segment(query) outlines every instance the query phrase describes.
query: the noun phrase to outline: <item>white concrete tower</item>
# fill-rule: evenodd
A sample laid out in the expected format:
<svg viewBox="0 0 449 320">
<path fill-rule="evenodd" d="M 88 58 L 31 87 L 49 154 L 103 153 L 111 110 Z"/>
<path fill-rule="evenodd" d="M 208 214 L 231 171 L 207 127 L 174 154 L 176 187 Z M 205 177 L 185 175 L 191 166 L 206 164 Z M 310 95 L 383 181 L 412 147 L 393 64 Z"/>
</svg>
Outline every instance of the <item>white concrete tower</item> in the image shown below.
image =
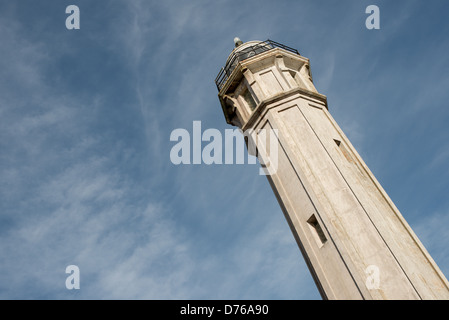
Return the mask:
<svg viewBox="0 0 449 320">
<path fill-rule="evenodd" d="M 398 210 L 328 111 L 326 96 L 317 92 L 311 76 L 309 60 L 293 49 L 272 41 L 252 41 L 243 43 L 236 37 L 235 47 L 216 79 L 221 104 L 227 122 L 244 130 L 277 129 L 278 151 L 276 155 L 269 154 L 263 163 L 273 162 L 277 156 L 277 171 L 267 177 L 320 292 L 324 299 L 449 299 L 449 283 Z M 268 149 L 268 144 L 256 146 L 260 149 Z"/>
</svg>

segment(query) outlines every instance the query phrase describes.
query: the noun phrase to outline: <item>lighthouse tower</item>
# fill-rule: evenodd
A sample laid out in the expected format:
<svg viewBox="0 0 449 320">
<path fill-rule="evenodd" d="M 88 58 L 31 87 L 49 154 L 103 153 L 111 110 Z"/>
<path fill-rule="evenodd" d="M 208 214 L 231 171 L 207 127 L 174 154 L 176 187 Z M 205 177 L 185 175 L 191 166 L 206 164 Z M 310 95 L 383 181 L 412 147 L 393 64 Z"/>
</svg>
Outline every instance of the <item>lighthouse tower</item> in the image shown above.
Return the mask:
<svg viewBox="0 0 449 320">
<path fill-rule="evenodd" d="M 218 96 L 227 122 L 245 131 L 249 130 L 257 134 L 262 129 L 276 131 L 277 154 L 265 153 L 264 164 L 277 162 L 277 169 L 267 176 L 271 186 L 323 299 L 449 299 L 449 283 L 389 197 L 328 111 L 327 99 L 325 95 L 318 93 L 313 83 L 309 61 L 296 50 L 271 40 L 243 42 L 235 38 L 235 47 L 215 80 L 219 92 Z M 258 144 L 256 148 L 267 150 L 268 146 Z"/>
</svg>

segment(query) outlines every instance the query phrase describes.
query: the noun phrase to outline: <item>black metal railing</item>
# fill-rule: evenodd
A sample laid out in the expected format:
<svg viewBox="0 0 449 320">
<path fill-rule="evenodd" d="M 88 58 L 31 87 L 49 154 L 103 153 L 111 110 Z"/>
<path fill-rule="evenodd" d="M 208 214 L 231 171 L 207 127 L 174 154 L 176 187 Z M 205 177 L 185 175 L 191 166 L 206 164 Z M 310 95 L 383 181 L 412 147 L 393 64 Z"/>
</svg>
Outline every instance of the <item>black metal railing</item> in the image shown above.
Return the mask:
<svg viewBox="0 0 449 320">
<path fill-rule="evenodd" d="M 225 66 L 222 67 L 215 80 L 218 91 L 220 91 L 223 86 L 228 79 L 232 72 L 240 61 L 242 61 L 259 54 L 275 48 L 280 48 L 299 55 L 298 50 L 289 47 L 271 40 L 267 40 L 235 52 L 230 56 Z"/>
</svg>

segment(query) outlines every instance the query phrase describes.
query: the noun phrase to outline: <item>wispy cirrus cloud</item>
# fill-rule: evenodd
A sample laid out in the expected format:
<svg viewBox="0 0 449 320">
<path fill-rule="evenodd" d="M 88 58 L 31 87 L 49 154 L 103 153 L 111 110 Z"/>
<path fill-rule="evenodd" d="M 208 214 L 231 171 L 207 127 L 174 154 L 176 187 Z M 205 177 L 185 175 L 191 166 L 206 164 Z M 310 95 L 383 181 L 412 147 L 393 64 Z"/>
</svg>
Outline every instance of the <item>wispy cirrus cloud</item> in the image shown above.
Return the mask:
<svg viewBox="0 0 449 320">
<path fill-rule="evenodd" d="M 216 203 L 204 187 L 210 177 L 208 171 L 180 168 L 181 176 L 169 172 L 174 168 L 169 161 L 168 132 L 179 115 L 170 115 L 167 111 L 180 111 L 184 116 L 194 111 L 199 119 L 210 111 L 201 111 L 201 95 L 179 108 L 183 97 L 196 87 L 191 84 L 204 81 L 204 74 L 195 73 L 195 56 L 188 58 L 191 67 L 184 73 L 182 90 L 173 97 L 167 93 L 176 89 L 180 82 L 174 79 L 163 78 L 168 62 L 158 64 L 158 57 L 177 54 L 184 45 L 171 46 L 168 41 L 153 49 L 147 39 L 156 28 L 146 14 L 153 10 L 138 2 L 136 7 L 121 13 L 135 18 L 121 26 L 121 32 L 108 39 L 122 47 L 108 46 L 99 52 L 113 55 L 116 69 L 123 71 L 129 86 L 121 86 L 122 80 L 106 76 L 109 71 L 107 61 L 103 63 L 92 52 L 86 60 L 72 59 L 85 54 L 82 45 L 74 51 L 63 41 L 60 47 L 52 47 L 44 39 L 31 38 L 18 22 L 4 26 L 2 61 L 12 82 L 3 77 L 1 130 L 2 136 L 1 172 L 3 183 L 0 190 L 2 217 L 0 256 L 8 258 L 1 261 L 0 296 L 5 299 L 66 298 L 160 299 L 167 298 L 248 298 L 272 296 L 282 298 L 291 293 L 301 295 L 291 280 L 298 273 L 291 267 L 301 260 L 300 256 L 281 258 L 287 251 L 279 250 L 279 244 L 296 251 L 288 233 L 280 236 L 279 230 L 288 230 L 277 206 L 277 218 L 267 220 L 267 225 L 254 233 L 246 234 L 242 228 L 233 232 L 244 232 L 233 239 L 219 240 L 219 236 L 226 236 L 233 224 L 216 209 Z M 65 267 L 71 264 L 79 265 L 81 273 L 81 290 L 73 293 L 65 288 Z M 74 69 L 89 70 L 89 63 L 96 63 L 95 68 L 104 71 L 105 75 L 92 75 L 103 81 L 88 91 L 82 80 L 94 81 Z M 191 26 L 185 18 L 161 35 L 175 41 L 182 36 L 184 26 L 200 31 L 202 23 Z M 239 218 L 239 211 L 256 212 L 261 209 L 251 202 L 257 186 L 251 182 L 251 191 L 230 217 Z M 280 288 L 275 277 L 270 281 L 273 268 L 283 270 L 283 282 L 292 284 L 288 291 Z M 216 185 L 217 193 L 228 180 L 226 170 L 213 170 L 222 183 Z M 97 31 L 88 36 L 90 43 L 105 44 L 104 35 Z M 248 187 L 247 181 L 243 180 L 233 188 L 235 195 Z M 253 284 L 259 276 L 266 279 L 262 285 L 267 291 L 262 292 Z M 169 14 L 173 22 L 184 15 L 181 10 Z M 111 97 L 109 87 L 122 88 L 121 94 Z M 162 82 L 169 86 L 166 93 L 156 87 Z M 103 30 L 114 31 L 114 25 L 105 25 Z M 60 63 L 66 72 L 55 73 Z M 210 238 L 215 231 L 217 243 L 211 243 Z M 215 230 L 217 218 L 224 223 Z M 137 128 L 126 126 L 131 123 L 138 123 Z M 191 6 L 192 17 L 198 8 Z M 211 19 L 202 11 L 202 19 Z M 211 88 L 215 90 L 212 80 L 208 76 Z M 213 213 L 206 217 L 205 209 Z M 216 93 L 210 95 L 215 103 Z M 198 46 L 198 37 L 192 43 Z"/>
</svg>

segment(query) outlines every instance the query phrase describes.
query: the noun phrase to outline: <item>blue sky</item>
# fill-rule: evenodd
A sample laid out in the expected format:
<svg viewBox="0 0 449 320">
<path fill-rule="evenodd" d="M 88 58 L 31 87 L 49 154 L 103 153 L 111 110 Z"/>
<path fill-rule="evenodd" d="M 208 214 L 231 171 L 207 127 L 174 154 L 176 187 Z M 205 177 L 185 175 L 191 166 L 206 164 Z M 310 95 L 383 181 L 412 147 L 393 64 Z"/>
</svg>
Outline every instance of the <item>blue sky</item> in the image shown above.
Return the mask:
<svg viewBox="0 0 449 320">
<path fill-rule="evenodd" d="M 448 1 L 281 1 L 199 1 L 85 1 L 2 1 L 0 8 L 0 299 L 321 299 L 266 178 L 259 175 L 257 165 L 173 165 L 170 161 L 170 133 L 177 128 L 192 130 L 192 121 L 199 120 L 204 128 L 228 129 L 218 99 L 214 79 L 233 47 L 233 38 L 238 35 L 243 41 L 271 39 L 295 48 L 310 60 L 316 89 L 327 96 L 330 111 L 442 270 L 449 276 L 449 165 L 449 58 Z M 81 290 L 66 290 L 65 267 L 77 264 L 81 273 Z M 81 10 L 81 30 L 66 30 L 66 6 L 76 4 Z M 381 30 L 367 30 L 365 8 L 371 4 L 380 6 Z"/>
</svg>

